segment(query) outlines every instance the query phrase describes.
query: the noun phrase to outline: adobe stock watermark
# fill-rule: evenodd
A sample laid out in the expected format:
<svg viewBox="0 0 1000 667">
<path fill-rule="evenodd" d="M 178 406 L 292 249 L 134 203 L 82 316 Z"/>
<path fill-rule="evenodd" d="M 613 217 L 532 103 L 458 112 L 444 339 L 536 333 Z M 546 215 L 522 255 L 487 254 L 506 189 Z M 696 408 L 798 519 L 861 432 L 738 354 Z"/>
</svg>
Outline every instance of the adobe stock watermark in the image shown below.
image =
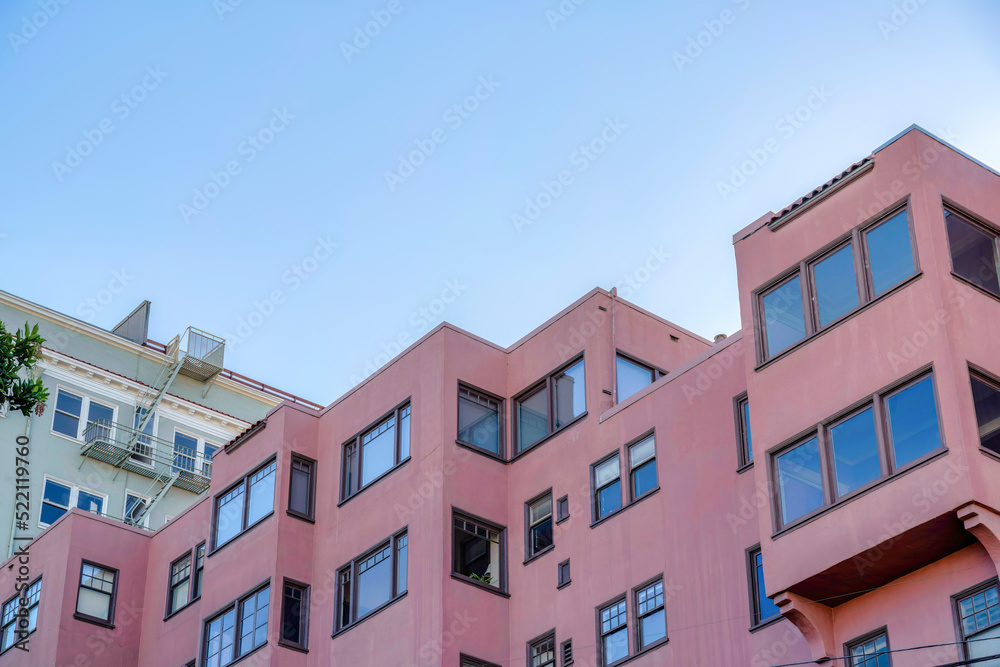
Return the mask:
<svg viewBox="0 0 1000 667">
<path fill-rule="evenodd" d="M 833 95 L 824 84 L 819 86 L 812 85 L 803 103 L 790 112 L 785 114 L 775 122 L 774 128 L 778 135 L 767 138 L 760 146 L 746 150 L 748 158 L 737 165 L 732 165 L 729 179 L 717 181 L 717 189 L 723 201 L 743 187 L 754 174 L 769 161 L 774 154 L 778 153 L 782 146 L 782 141 L 788 141 L 810 120 L 815 112 L 822 108 Z"/>
<path fill-rule="evenodd" d="M 442 144 L 448 140 L 447 131 L 442 127 L 437 127 L 429 133 L 429 137 L 414 140 L 415 149 L 404 155 L 399 155 L 396 169 L 392 171 L 385 170 L 384 177 L 390 192 L 395 192 L 396 188 L 416 172 L 437 149 Z M 442 119 L 452 131 L 458 130 L 467 119 L 479 108 L 481 103 L 489 99 L 502 84 L 494 80 L 492 74 L 479 77 L 478 84 L 470 95 L 455 103 L 444 112 Z"/>
<path fill-rule="evenodd" d="M 199 215 L 232 183 L 232 179 L 241 173 L 245 165 L 254 161 L 288 126 L 296 116 L 288 111 L 287 106 L 280 109 L 274 108 L 270 117 L 264 126 L 255 132 L 248 135 L 237 147 L 236 152 L 243 159 L 230 159 L 218 171 L 210 170 L 208 174 L 208 181 L 201 186 L 193 188 L 190 204 L 186 202 L 179 204 L 179 212 L 184 222 L 189 223 L 192 217 Z"/>
<path fill-rule="evenodd" d="M 328 236 L 316 238 L 316 243 L 312 250 L 299 260 L 293 263 L 280 277 L 281 282 L 287 289 L 275 288 L 262 298 L 253 300 L 253 306 L 247 314 L 238 319 L 235 329 L 235 335 L 228 332 L 225 336 L 228 343 L 235 348 L 247 340 L 275 314 L 279 307 L 285 304 L 288 296 L 296 291 L 306 282 L 311 279 L 324 263 L 329 260 L 340 246 Z"/>
<path fill-rule="evenodd" d="M 243 0 L 213 0 L 213 7 L 220 21 L 225 20 L 227 14 L 234 12 L 243 2 Z"/>
<path fill-rule="evenodd" d="M 677 50 L 671 55 L 678 72 L 683 72 L 685 68 L 690 66 L 699 58 L 722 36 L 727 27 L 735 23 L 739 17 L 739 13 L 727 8 L 721 11 L 717 16 L 702 22 L 704 29 L 689 37 L 683 50 Z M 751 4 L 751 0 L 731 0 L 741 11 L 745 11 Z"/>
<path fill-rule="evenodd" d="M 7 36 L 13 50 L 16 53 L 33 38 L 58 14 L 62 6 L 68 4 L 71 0 L 41 0 L 37 3 L 40 10 L 22 17 L 20 29 L 17 33 L 9 31 Z"/>
<path fill-rule="evenodd" d="M 66 152 L 62 162 L 56 160 L 51 163 L 54 175 L 60 183 L 66 176 L 82 165 L 84 159 L 91 154 L 116 128 L 115 122 L 110 115 L 99 120 L 95 127 L 82 130 L 83 139 L 73 145 L 65 145 Z M 110 106 L 110 111 L 120 121 L 124 120 L 146 99 L 150 92 L 158 88 L 169 73 L 164 72 L 157 66 L 146 66 L 144 75 L 139 83 L 113 100 Z"/>
<path fill-rule="evenodd" d="M 454 302 L 469 288 L 457 279 L 448 279 L 439 294 L 412 312 L 408 319 L 409 327 L 402 329 L 394 338 L 380 344 L 381 351 L 373 357 L 365 359 L 362 375 L 352 374 L 348 379 L 352 385 L 357 385 L 399 354 L 422 335 L 431 329 L 433 325 L 447 309 Z"/>
<path fill-rule="evenodd" d="M 558 199 L 562 196 L 567 188 L 576 181 L 571 169 L 563 169 L 550 181 L 542 180 L 540 189 L 534 195 L 526 198 L 524 207 L 521 211 L 511 214 L 511 221 L 518 234 L 527 226 L 533 223 Z M 570 165 L 576 168 L 576 173 L 583 173 L 621 136 L 628 127 L 619 117 L 605 119 L 605 125 L 598 134 L 586 143 L 580 145 L 569 157 Z"/>
<path fill-rule="evenodd" d="M 415 487 L 411 488 L 405 500 L 405 504 L 397 501 L 392 508 L 401 525 L 409 521 L 414 514 L 424 509 L 434 496 L 443 488 L 445 481 L 459 472 L 460 464 L 468 461 L 472 456 L 471 452 L 461 447 L 456 447 L 456 458 L 445 461 L 440 470 L 424 471 Z"/>
<path fill-rule="evenodd" d="M 355 26 L 353 37 L 350 42 L 341 41 L 339 47 L 347 63 L 351 63 L 353 58 L 361 54 L 376 38 L 382 34 L 382 30 L 388 27 L 396 17 L 403 12 L 405 8 L 401 0 L 389 0 L 384 9 L 379 9 L 371 11 L 372 20 L 366 22 L 362 25 Z"/>
<path fill-rule="evenodd" d="M 640 290 L 651 280 L 653 274 L 661 269 L 671 257 L 670 253 L 665 252 L 662 245 L 657 247 L 649 246 L 646 258 L 631 270 L 623 274 L 622 279 L 614 285 L 622 298 L 630 298 Z"/>
<path fill-rule="evenodd" d="M 551 30 L 555 31 L 560 24 L 566 22 L 571 16 L 575 14 L 578 8 L 587 2 L 587 0 L 561 0 L 555 10 L 550 9 L 545 11 L 545 17 L 550 26 Z"/>
<path fill-rule="evenodd" d="M 136 277 L 129 274 L 127 268 L 123 267 L 121 270 L 111 270 L 111 278 L 105 286 L 97 291 L 94 296 L 88 297 L 78 304 L 76 311 L 78 316 L 86 322 L 93 323 L 99 313 L 103 312 L 114 300 L 117 295 L 123 292 L 126 288 Z"/>
<path fill-rule="evenodd" d="M 876 25 L 884 41 L 889 41 L 891 35 L 897 32 L 909 22 L 913 16 L 917 14 L 922 7 L 926 4 L 928 0 L 905 0 L 902 2 L 893 4 L 891 12 L 887 18 L 881 18 L 877 21 Z"/>
<path fill-rule="evenodd" d="M 911 333 L 900 338 L 897 346 L 894 342 L 886 357 L 894 372 L 898 371 L 917 356 L 920 350 L 927 346 L 934 339 L 945 330 L 945 325 L 952 321 L 952 314 L 943 309 L 937 309 L 931 318 L 926 319 L 918 319 L 916 327 Z M 969 301 L 975 298 L 976 290 L 971 286 L 959 283 L 946 294 L 946 301 L 959 309 L 963 309 Z M 981 259 L 979 275 L 984 278 L 990 277 L 995 269 L 991 257 L 986 257 Z"/>
</svg>

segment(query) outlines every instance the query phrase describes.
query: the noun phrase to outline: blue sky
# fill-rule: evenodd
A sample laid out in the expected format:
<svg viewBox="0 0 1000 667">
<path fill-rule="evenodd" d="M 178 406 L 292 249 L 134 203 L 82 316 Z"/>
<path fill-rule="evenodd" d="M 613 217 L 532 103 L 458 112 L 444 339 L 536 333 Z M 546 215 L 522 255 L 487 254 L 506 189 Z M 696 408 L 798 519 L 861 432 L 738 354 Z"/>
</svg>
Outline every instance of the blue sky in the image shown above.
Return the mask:
<svg viewBox="0 0 1000 667">
<path fill-rule="evenodd" d="M 990 165 L 999 166 L 1000 8 L 995 2 L 887 1 L 782 4 L 748 0 L 695 3 L 575 1 L 445 2 L 386 0 L 341 3 L 211 0 L 162 2 L 8 1 L 0 7 L 3 134 L 0 235 L 2 289 L 109 328 L 145 298 L 153 302 L 150 337 L 164 342 L 190 324 L 230 338 L 226 366 L 319 402 L 330 403 L 396 350 L 395 340 L 414 340 L 443 319 L 506 346 L 595 286 L 618 287 L 631 301 L 706 337 L 740 328 L 731 235 L 769 210 L 778 210 L 915 122 Z M 739 187 L 720 188 L 736 167 L 772 138 L 778 149 Z"/>
</svg>

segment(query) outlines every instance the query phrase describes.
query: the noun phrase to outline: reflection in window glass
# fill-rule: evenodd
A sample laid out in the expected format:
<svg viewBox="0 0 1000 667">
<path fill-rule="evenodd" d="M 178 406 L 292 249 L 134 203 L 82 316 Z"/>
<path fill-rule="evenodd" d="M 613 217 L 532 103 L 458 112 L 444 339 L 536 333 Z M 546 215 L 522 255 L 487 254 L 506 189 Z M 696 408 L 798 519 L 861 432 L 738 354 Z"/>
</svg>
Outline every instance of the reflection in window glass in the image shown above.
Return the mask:
<svg viewBox="0 0 1000 667">
<path fill-rule="evenodd" d="M 273 462 L 251 476 L 249 482 L 250 494 L 247 521 L 247 526 L 251 525 L 268 514 L 273 510 L 276 462 Z"/>
<path fill-rule="evenodd" d="M 822 506 L 824 502 L 820 459 L 817 439 L 813 438 L 777 457 L 777 470 L 782 520 L 786 524 Z"/>
<path fill-rule="evenodd" d="M 357 564 L 358 578 L 358 587 L 357 591 L 358 601 L 357 617 L 361 618 L 390 600 L 392 596 L 392 562 L 390 557 L 392 548 L 391 544 L 386 544 L 384 547 Z"/>
<path fill-rule="evenodd" d="M 548 392 L 544 386 L 518 402 L 518 450 L 520 451 L 539 441 L 548 434 Z"/>
<path fill-rule="evenodd" d="M 620 403 L 627 399 L 653 382 L 655 373 L 652 369 L 635 363 L 630 360 L 619 355 L 616 359 L 617 387 L 617 398 Z"/>
<path fill-rule="evenodd" d="M 500 403 L 492 398 L 471 390 L 459 388 L 458 417 L 458 439 L 481 448 L 495 454 L 500 454 Z"/>
<path fill-rule="evenodd" d="M 387 471 L 394 465 L 395 447 L 395 415 L 384 422 L 362 437 L 363 459 L 364 463 L 362 473 L 362 486 L 366 485 Z"/>
<path fill-rule="evenodd" d="M 853 646 L 850 650 L 852 663 L 852 667 L 889 667 L 890 663 L 889 656 L 887 652 L 887 639 L 885 634 L 881 634 L 876 637 Z"/>
<path fill-rule="evenodd" d="M 805 324 L 801 298 L 800 277 L 796 276 L 782 285 L 772 290 L 763 297 L 763 304 L 768 355 L 773 356 L 805 337 Z"/>
<path fill-rule="evenodd" d="M 758 623 L 779 613 L 779 611 L 772 599 L 767 596 L 763 572 L 762 553 L 759 547 L 752 555 L 752 563 L 754 570 L 755 585 L 757 600 L 756 612 L 758 616 L 754 621 Z"/>
<path fill-rule="evenodd" d="M 881 476 L 881 469 L 872 407 L 830 428 L 830 433 L 834 454 L 837 496 L 842 496 L 855 489 L 859 488 Z"/>
<path fill-rule="evenodd" d="M 1000 392 L 994 384 L 983 381 L 973 375 L 971 379 L 978 429 L 982 447 L 990 450 L 1000 455 Z"/>
<path fill-rule="evenodd" d="M 942 446 L 940 437 L 932 377 L 928 377 L 889 397 L 886 402 L 896 466 L 898 468 Z"/>
<path fill-rule="evenodd" d="M 819 323 L 822 327 L 854 309 L 859 305 L 857 284 L 852 245 L 850 243 L 813 266 L 818 307 Z"/>
<path fill-rule="evenodd" d="M 875 296 L 885 292 L 913 274 L 915 270 L 906 211 L 904 210 L 870 230 L 866 234 L 871 273 Z"/>
<path fill-rule="evenodd" d="M 596 494 L 596 500 L 597 520 L 606 516 L 622 507 L 622 499 L 620 473 L 620 461 L 617 456 L 594 467 L 594 475 Z"/>
<path fill-rule="evenodd" d="M 585 392 L 584 361 L 581 360 L 554 378 L 555 412 L 555 429 L 560 428 L 586 411 Z"/>
<path fill-rule="evenodd" d="M 944 211 L 954 272 L 973 283 L 995 294 L 1000 295 L 1000 284 L 997 271 L 997 250 L 995 237 L 985 232 L 948 211 Z"/>
</svg>

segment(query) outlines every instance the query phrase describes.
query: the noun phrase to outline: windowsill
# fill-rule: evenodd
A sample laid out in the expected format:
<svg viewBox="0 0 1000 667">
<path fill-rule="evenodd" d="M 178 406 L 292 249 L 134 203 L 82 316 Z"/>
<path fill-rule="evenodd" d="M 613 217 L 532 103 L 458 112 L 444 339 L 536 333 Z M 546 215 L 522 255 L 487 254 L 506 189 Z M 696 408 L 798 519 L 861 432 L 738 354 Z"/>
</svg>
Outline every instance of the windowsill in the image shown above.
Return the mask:
<svg viewBox="0 0 1000 667">
<path fill-rule="evenodd" d="M 578 423 L 582 420 L 587 417 L 589 412 L 585 411 L 561 427 L 552 432 L 520 451 L 509 460 L 510 464 L 536 448 L 542 445 L 561 433 L 567 430 Z"/>
<path fill-rule="evenodd" d="M 216 547 L 211 551 L 206 554 L 206 557 L 211 557 L 226 547 L 235 542 L 241 537 L 274 515 L 274 511 L 273 508 L 270 512 L 259 519 L 235 536 L 223 544 Z"/>
<path fill-rule="evenodd" d="M 54 430 L 50 430 L 50 434 L 57 437 L 73 443 L 79 446 L 85 445 L 87 443 L 81 438 L 75 438 Z"/>
<path fill-rule="evenodd" d="M 557 585 L 557 590 L 560 590 L 568 586 L 572 583 L 571 579 L 567 581 Z"/>
<path fill-rule="evenodd" d="M 554 551 L 555 545 L 553 544 L 544 549 L 532 555 L 526 559 L 523 563 L 523 565 L 527 565 L 532 562 L 549 553 Z"/>
<path fill-rule="evenodd" d="M 335 638 L 342 634 L 347 632 L 369 619 L 375 616 L 392 605 L 396 602 L 406 597 L 408 591 L 405 591 L 381 605 L 363 617 L 336 631 L 332 634 L 332 638 Z"/>
<path fill-rule="evenodd" d="M 837 328 L 845 322 L 853 318 L 914 282 L 923 275 L 923 271 L 918 271 L 912 275 L 885 292 L 875 297 L 869 302 L 858 307 L 822 328 L 803 338 L 777 354 L 766 359 L 760 363 L 754 368 L 754 372 L 760 372 L 768 366 L 785 357 L 826 333 Z M 759 330 L 756 335 L 761 335 Z"/>
<path fill-rule="evenodd" d="M 646 499 L 658 493 L 661 487 L 657 486 L 657 487 L 647 492 L 638 498 L 612 512 L 590 524 L 591 529 L 596 527 Z"/>
<path fill-rule="evenodd" d="M 570 519 L 570 515 L 568 513 L 567 515 L 559 519 L 554 523 L 557 525 L 562 524 Z"/>
<path fill-rule="evenodd" d="M 736 474 L 740 474 L 748 470 L 753 469 L 754 463 L 752 460 L 744 464 L 743 464 L 736 469 Z"/>
<path fill-rule="evenodd" d="M 492 586 L 472 579 L 464 575 L 454 572 L 451 573 L 451 578 L 476 587 L 483 590 L 505 598 L 510 598 L 510 594 Z"/>
<path fill-rule="evenodd" d="M 163 619 L 164 623 L 165 622 L 170 619 L 179 614 L 185 610 L 193 606 L 197 602 L 201 600 L 200 596 L 191 600 L 184 605 L 166 615 Z"/>
<path fill-rule="evenodd" d="M 828 513 L 872 492 L 877 489 L 947 454 L 951 450 L 941 447 L 907 464 L 889 476 L 878 479 L 840 498 L 832 504 L 824 506 L 785 525 L 771 535 L 771 539 L 775 540 L 782 536 L 818 519 Z"/>
<path fill-rule="evenodd" d="M 979 451 L 984 455 L 995 459 L 1000 461 L 1000 453 L 998 453 L 980 446 Z"/>
<path fill-rule="evenodd" d="M 286 642 L 279 638 L 277 644 L 280 647 L 288 649 L 302 653 L 309 653 L 308 648 L 303 646 Z"/>
<path fill-rule="evenodd" d="M 747 632 L 753 633 L 770 626 L 785 618 L 780 612 L 749 627 Z"/>
<path fill-rule="evenodd" d="M 74 619 L 91 624 L 110 629 L 114 629 L 115 625 L 104 620 L 74 612 L 73 617 Z"/>
<path fill-rule="evenodd" d="M 995 294 L 987 289 L 952 271 L 951 274 L 954 278 L 962 282 L 980 292 L 986 296 L 996 300 L 1000 300 L 1000 295 Z"/>
<path fill-rule="evenodd" d="M 393 473 L 400 469 L 412 459 L 409 455 L 407 457 L 394 466 L 378 476 L 353 494 L 342 500 L 336 505 L 339 508 L 360 495 L 370 488 L 374 486 L 379 482 Z"/>
<path fill-rule="evenodd" d="M 633 661 L 669 643 L 669 636 L 662 639 L 629 656 L 611 664 L 607 665 L 607 667 L 618 667 Z"/>
<path fill-rule="evenodd" d="M 290 510 L 286 510 L 286 514 L 291 517 L 304 521 L 311 524 L 315 524 L 315 519 L 308 515 L 289 509 Z"/>
<path fill-rule="evenodd" d="M 506 464 L 507 460 L 502 456 L 478 446 L 458 439 L 456 439 L 455 443 L 459 446 L 486 457 Z"/>
<path fill-rule="evenodd" d="M 232 662 L 228 663 L 230 665 L 236 664 L 241 661 L 249 657 L 262 649 L 267 645 L 267 640 L 265 642 L 245 653 L 234 659 Z"/>
</svg>

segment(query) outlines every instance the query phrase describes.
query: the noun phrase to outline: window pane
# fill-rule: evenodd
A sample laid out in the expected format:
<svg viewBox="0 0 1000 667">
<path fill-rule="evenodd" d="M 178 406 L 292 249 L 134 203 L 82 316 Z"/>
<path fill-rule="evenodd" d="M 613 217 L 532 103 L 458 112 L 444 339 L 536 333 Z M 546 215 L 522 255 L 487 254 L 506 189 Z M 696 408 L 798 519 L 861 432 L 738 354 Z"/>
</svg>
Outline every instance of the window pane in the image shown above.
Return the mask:
<svg viewBox="0 0 1000 667">
<path fill-rule="evenodd" d="M 754 556 L 754 563 L 759 615 L 758 621 L 762 621 L 773 616 L 780 612 L 773 601 L 767 596 L 763 571 L 761 551 L 757 551 Z"/>
<path fill-rule="evenodd" d="M 530 530 L 530 550 L 531 554 L 535 554 L 553 545 L 553 525 L 551 515 L 548 518 L 533 526 Z"/>
<path fill-rule="evenodd" d="M 282 608 L 282 622 L 281 627 L 282 639 L 294 644 L 298 644 L 302 641 L 301 632 L 302 590 L 285 585 Z"/>
<path fill-rule="evenodd" d="M 872 280 L 876 296 L 886 291 L 914 273 L 915 268 L 913 258 L 906 212 L 904 210 L 866 233 Z"/>
<path fill-rule="evenodd" d="M 927 378 L 890 397 L 886 401 L 896 466 L 900 467 L 941 446 L 932 378 Z"/>
<path fill-rule="evenodd" d="M 749 403 L 747 399 L 741 402 L 741 409 L 743 424 L 743 434 L 745 441 L 743 444 L 745 448 L 745 462 L 750 463 L 753 459 L 752 440 L 749 417 Z"/>
<path fill-rule="evenodd" d="M 47 503 L 42 503 L 39 522 L 44 525 L 49 525 L 55 522 L 57 519 L 65 514 L 67 510 L 51 505 Z"/>
<path fill-rule="evenodd" d="M 797 276 L 763 296 L 763 305 L 768 356 L 773 356 L 805 337 L 805 324 L 801 297 L 800 278 Z"/>
<path fill-rule="evenodd" d="M 818 441 L 814 438 L 777 457 L 778 480 L 783 523 L 788 523 L 822 506 L 824 502 Z"/>
<path fill-rule="evenodd" d="M 410 432 L 411 424 L 410 417 L 411 409 L 409 405 L 400 410 L 400 451 L 399 460 L 401 461 L 407 458 L 410 452 Z"/>
<path fill-rule="evenodd" d="M 645 648 L 651 644 L 666 637 L 665 610 L 661 609 L 649 615 L 644 617 L 640 621 L 640 627 L 642 644 L 641 648 Z"/>
<path fill-rule="evenodd" d="M 627 628 L 623 626 L 622 628 L 604 637 L 604 656 L 605 664 L 610 664 L 628 656 L 628 643 Z"/>
<path fill-rule="evenodd" d="M 43 500 L 66 507 L 68 507 L 70 502 L 71 487 L 60 484 L 51 480 L 45 480 L 43 495 Z"/>
<path fill-rule="evenodd" d="M 551 496 L 548 496 L 540 500 L 529 506 L 529 523 L 534 524 L 546 517 L 550 517 L 552 512 L 552 503 Z"/>
<path fill-rule="evenodd" d="M 53 430 L 73 438 L 77 438 L 79 426 L 79 418 L 82 408 L 82 397 L 77 396 L 63 390 L 59 390 L 57 394 L 56 409 L 53 419 Z"/>
<path fill-rule="evenodd" d="M 395 460 L 395 417 L 391 417 L 362 438 L 363 447 L 362 456 L 362 486 L 366 485 L 393 467 Z"/>
<path fill-rule="evenodd" d="M 144 499 L 132 494 L 127 494 L 126 497 L 125 514 L 124 518 L 128 520 L 133 521 L 138 518 L 139 514 L 144 510 L 146 502 Z"/>
<path fill-rule="evenodd" d="M 238 534 L 242 529 L 244 494 L 244 488 L 242 484 L 220 498 L 216 530 L 216 546 L 223 544 Z"/>
<path fill-rule="evenodd" d="M 98 514 L 102 514 L 104 498 L 81 490 L 78 492 L 77 507 L 86 511 L 92 512 Z"/>
<path fill-rule="evenodd" d="M 248 526 L 252 524 L 272 511 L 274 499 L 274 487 L 276 463 L 272 462 L 262 470 L 252 475 L 250 479 L 250 494 L 247 521 Z"/>
<path fill-rule="evenodd" d="M 171 611 L 175 611 L 186 605 L 188 600 L 189 580 L 185 580 L 180 584 L 174 587 L 172 591 L 171 607 Z"/>
<path fill-rule="evenodd" d="M 967 643 L 969 659 L 990 656 L 1000 654 L 1000 626 L 996 626 L 991 629 L 975 636 L 976 641 Z M 1000 667 L 1000 659 L 974 663 L 976 667 Z"/>
<path fill-rule="evenodd" d="M 311 486 L 311 465 L 307 464 L 299 464 L 293 460 L 290 481 L 290 496 L 289 509 L 293 511 L 305 514 L 309 514 L 309 497 Z"/>
<path fill-rule="evenodd" d="M 500 553 L 499 534 L 495 531 L 460 518 L 456 516 L 454 533 L 455 563 L 457 572 L 498 588 L 501 586 L 500 577 Z"/>
<path fill-rule="evenodd" d="M 459 396 L 458 415 L 459 420 L 458 437 L 462 441 L 473 444 L 496 454 L 500 454 L 499 421 L 499 403 L 481 395 L 462 389 Z"/>
<path fill-rule="evenodd" d="M 598 493 L 598 518 L 601 518 L 622 507 L 621 482 L 619 480 L 601 489 Z"/>
<path fill-rule="evenodd" d="M 617 387 L 618 401 L 623 401 L 653 382 L 653 373 L 649 368 L 638 365 L 618 355 L 616 359 Z"/>
<path fill-rule="evenodd" d="M 358 618 L 363 617 L 392 598 L 392 574 L 391 545 L 386 545 L 384 548 L 357 564 L 358 578 Z"/>
<path fill-rule="evenodd" d="M 849 244 L 813 266 L 816 288 L 820 326 L 824 326 L 859 306 L 858 292 L 852 245 Z"/>
<path fill-rule="evenodd" d="M 595 484 L 599 487 L 619 477 L 620 475 L 620 466 L 619 459 L 616 457 L 605 462 L 595 466 Z"/>
<path fill-rule="evenodd" d="M 657 484 L 657 473 L 655 460 L 651 460 L 637 468 L 633 472 L 633 497 L 636 498 L 656 488 Z"/>
<path fill-rule="evenodd" d="M 1000 296 L 1000 284 L 997 273 L 996 242 L 995 238 L 945 210 L 945 216 L 953 267 L 956 274 Z"/>
<path fill-rule="evenodd" d="M 1000 454 L 1000 392 L 992 384 L 988 384 L 972 376 L 971 381 L 980 440 L 983 447 L 996 453 Z"/>
<path fill-rule="evenodd" d="M 110 619 L 110 611 L 111 595 L 80 586 L 76 610 L 79 613 L 106 621 Z"/>
<path fill-rule="evenodd" d="M 174 458 L 174 466 L 179 469 L 190 472 L 195 472 L 198 444 L 198 439 L 179 432 L 175 432 L 173 442 Z"/>
<path fill-rule="evenodd" d="M 401 594 L 407 590 L 407 573 L 408 551 L 408 535 L 404 534 L 397 539 L 397 550 L 396 565 L 397 588 L 396 595 Z"/>
<path fill-rule="evenodd" d="M 655 441 L 653 437 L 650 437 L 634 445 L 630 449 L 630 457 L 631 467 L 635 468 L 644 462 L 652 458 L 655 454 Z"/>
<path fill-rule="evenodd" d="M 880 477 L 881 471 L 873 413 L 873 408 L 869 408 L 830 429 L 832 444 L 834 452 L 836 479 L 836 488 L 838 496 L 846 494 Z"/>
<path fill-rule="evenodd" d="M 540 440 L 548 434 L 548 390 L 543 386 L 535 392 L 518 402 L 518 450 L 520 451 Z"/>
<path fill-rule="evenodd" d="M 555 428 L 559 428 L 568 423 L 586 411 L 585 391 L 584 362 L 582 360 L 554 378 L 555 406 Z"/>
</svg>

